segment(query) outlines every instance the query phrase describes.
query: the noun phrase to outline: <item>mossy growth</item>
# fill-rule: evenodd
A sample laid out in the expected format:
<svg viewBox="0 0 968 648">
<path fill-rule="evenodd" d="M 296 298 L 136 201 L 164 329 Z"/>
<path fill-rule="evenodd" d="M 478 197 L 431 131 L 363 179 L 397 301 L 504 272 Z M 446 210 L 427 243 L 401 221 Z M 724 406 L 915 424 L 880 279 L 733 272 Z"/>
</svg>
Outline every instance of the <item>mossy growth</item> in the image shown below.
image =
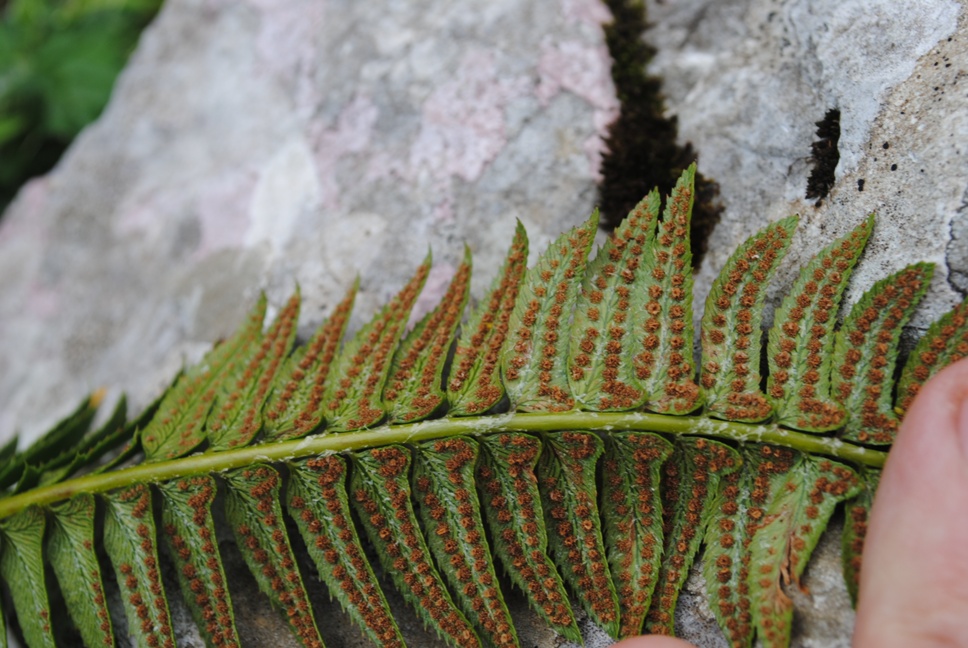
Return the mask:
<svg viewBox="0 0 968 648">
<path fill-rule="evenodd" d="M 643 0 L 605 0 L 614 18 L 611 24 L 605 26 L 606 41 L 613 61 L 612 75 L 621 105 L 620 115 L 610 126 L 606 139 L 607 151 L 603 159 L 600 189 L 601 227 L 613 230 L 648 191 L 657 186 L 662 195 L 669 193 L 684 169 L 697 159 L 697 154 L 690 143 L 677 144 L 677 120 L 675 116 L 666 116 L 661 88 L 661 79 L 646 74 L 646 67 L 656 51 L 641 39 L 647 25 L 645 8 Z M 712 180 L 697 172 L 695 180 L 695 200 L 691 231 L 693 266 L 698 267 L 705 251 L 709 234 L 719 219 L 723 206 L 718 202 L 719 186 Z"/>
<path fill-rule="evenodd" d="M 838 145 L 840 134 L 840 118 L 841 114 L 839 109 L 830 109 L 825 114 L 824 118 L 816 123 L 817 128 L 816 132 L 817 140 L 811 144 L 811 159 L 812 168 L 808 181 L 806 192 L 806 198 L 811 199 L 816 198 L 818 207 L 824 198 L 828 195 L 835 182 L 835 171 L 840 159 Z"/>
</svg>

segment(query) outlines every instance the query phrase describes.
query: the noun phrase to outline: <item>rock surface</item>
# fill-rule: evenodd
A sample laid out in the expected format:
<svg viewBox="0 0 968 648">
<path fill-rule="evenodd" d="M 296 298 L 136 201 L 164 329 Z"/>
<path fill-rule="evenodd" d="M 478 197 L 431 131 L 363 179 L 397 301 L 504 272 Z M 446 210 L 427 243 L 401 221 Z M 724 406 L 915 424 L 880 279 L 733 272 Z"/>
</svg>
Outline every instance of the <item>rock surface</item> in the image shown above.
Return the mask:
<svg viewBox="0 0 968 648">
<path fill-rule="evenodd" d="M 943 1 L 900 5 L 889 1 L 794 0 L 780 3 L 752 0 L 692 1 L 649 4 L 649 19 L 654 25 L 646 38 L 659 51 L 649 71 L 663 78 L 668 111 L 679 116 L 680 138 L 692 142 L 699 152 L 701 170 L 720 184 L 726 212 L 714 233 L 696 285 L 707 287 L 735 245 L 767 222 L 797 212 L 802 221 L 774 290 L 788 284 L 797 268 L 826 243 L 853 227 L 868 213 L 878 213 L 876 229 L 853 279 L 848 300 L 855 299 L 877 280 L 917 260 L 939 263 L 930 291 L 912 324 L 923 328 L 965 296 L 965 208 L 968 185 L 968 114 L 965 110 L 965 75 L 968 68 L 968 18 L 961 4 Z M 831 194 L 818 205 L 805 197 L 815 125 L 831 109 L 841 110 L 840 160 Z"/>
<path fill-rule="evenodd" d="M 100 121 L 85 131 L 55 172 L 28 185 L 1 223 L 0 266 L 5 285 L 0 300 L 0 438 L 20 427 L 29 438 L 65 412 L 84 393 L 100 385 L 122 387 L 142 407 L 180 365 L 234 328 L 261 288 L 277 306 L 299 282 L 304 298 L 304 331 L 318 323 L 359 275 L 358 324 L 394 293 L 431 247 L 436 261 L 428 292 L 442 291 L 462 256 L 465 240 L 475 254 L 477 294 L 481 293 L 506 252 L 518 217 L 525 224 L 538 251 L 563 229 L 585 219 L 593 208 L 602 132 L 618 110 L 600 24 L 609 14 L 596 0 L 483 2 L 452 7 L 449 3 L 231 2 L 171 0 L 146 34 Z"/>
<path fill-rule="evenodd" d="M 20 430 L 26 440 L 43 431 L 98 385 L 128 392 L 136 410 L 148 403 L 180 366 L 234 328 L 261 288 L 278 307 L 298 281 L 304 297 L 302 334 L 316 326 L 359 273 L 362 284 L 353 325 L 361 323 L 400 286 L 430 245 L 436 261 L 427 292 L 439 295 L 460 259 L 464 240 L 474 252 L 476 296 L 481 294 L 509 244 L 516 217 L 527 225 L 533 251 L 541 251 L 556 234 L 586 217 L 595 203 L 602 133 L 618 110 L 601 25 L 610 16 L 599 0 L 420 2 L 171 0 L 145 35 L 102 118 L 83 133 L 54 173 L 27 186 L 0 223 L 0 440 Z M 879 214 L 877 228 L 853 283 L 853 298 L 877 279 L 915 260 L 939 263 L 931 291 L 913 324 L 921 328 L 959 300 L 968 287 L 965 76 L 968 69 L 966 11 L 950 0 L 915 3 L 857 0 L 681 0 L 648 3 L 649 40 L 659 51 L 650 71 L 663 77 L 669 111 L 679 116 L 680 135 L 699 150 L 701 170 L 720 184 L 725 212 L 697 278 L 697 305 L 734 245 L 771 220 L 798 211 L 803 221 L 773 293 L 792 279 L 793 269 L 872 210 Z M 852 620 L 839 574 L 836 537 L 829 533 L 805 580 L 814 597 L 798 599 L 798 646 L 848 646 Z M 815 124 L 831 107 L 841 110 L 840 162 L 833 191 L 819 206 L 804 198 Z M 683 596 L 681 634 L 703 646 L 726 645 L 711 625 L 694 576 Z M 243 615 L 239 628 L 254 645 L 283 645 L 281 621 L 269 612 Z M 331 645 L 356 646 L 360 636 L 336 614 L 320 623 Z M 520 612 L 526 645 L 558 646 L 558 639 Z M 438 646 L 414 621 L 404 621 L 415 645 Z M 179 646 L 202 645 L 190 626 L 182 625 Z M 586 625 L 588 647 L 609 643 L 599 630 Z M 251 583 L 235 597 L 259 607 Z"/>
</svg>

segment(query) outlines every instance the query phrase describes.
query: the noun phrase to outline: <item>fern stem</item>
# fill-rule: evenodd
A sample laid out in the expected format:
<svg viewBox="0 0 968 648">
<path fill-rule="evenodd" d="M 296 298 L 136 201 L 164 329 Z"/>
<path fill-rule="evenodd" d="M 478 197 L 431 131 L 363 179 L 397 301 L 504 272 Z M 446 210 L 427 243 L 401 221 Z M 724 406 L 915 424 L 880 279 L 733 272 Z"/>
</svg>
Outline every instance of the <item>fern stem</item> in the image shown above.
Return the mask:
<svg viewBox="0 0 968 648">
<path fill-rule="evenodd" d="M 820 454 L 871 467 L 882 467 L 888 453 L 866 448 L 834 438 L 797 432 L 769 424 L 761 425 L 721 421 L 706 417 L 672 416 L 642 412 L 601 413 L 572 411 L 548 414 L 517 413 L 476 417 L 435 419 L 412 424 L 394 425 L 343 433 L 325 433 L 291 441 L 246 447 L 233 450 L 200 453 L 174 460 L 142 464 L 106 473 L 88 475 L 0 499 L 0 519 L 8 517 L 32 505 L 48 505 L 81 493 L 98 493 L 146 482 L 158 482 L 196 475 L 214 473 L 259 463 L 269 463 L 393 444 L 403 444 L 453 436 L 486 434 L 500 431 L 543 432 L 566 430 L 610 431 L 615 430 L 649 431 L 677 435 L 694 434 L 740 442 L 763 442 L 811 453 Z"/>
</svg>

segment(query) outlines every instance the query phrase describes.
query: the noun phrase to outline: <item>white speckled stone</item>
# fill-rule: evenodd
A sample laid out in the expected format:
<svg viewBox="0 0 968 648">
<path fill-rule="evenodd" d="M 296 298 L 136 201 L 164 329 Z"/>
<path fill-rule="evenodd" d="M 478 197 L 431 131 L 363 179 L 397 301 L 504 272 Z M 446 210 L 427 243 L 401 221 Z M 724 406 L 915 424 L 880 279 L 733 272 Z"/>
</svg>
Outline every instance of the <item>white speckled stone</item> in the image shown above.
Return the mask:
<svg viewBox="0 0 968 648">
<path fill-rule="evenodd" d="M 968 113 L 965 109 L 964 75 L 968 66 L 968 37 L 965 12 L 959 4 L 948 0 L 916 3 L 816 0 L 794 0 L 778 3 L 761 0 L 689 0 L 672 3 L 650 3 L 648 41 L 659 50 L 649 71 L 663 78 L 668 110 L 678 115 L 681 140 L 691 141 L 699 152 L 701 171 L 720 183 L 725 215 L 713 234 L 697 284 L 701 296 L 736 244 L 770 221 L 798 212 L 802 222 L 773 292 L 791 282 L 796 269 L 822 247 L 851 228 L 873 211 L 878 215 L 876 229 L 852 281 L 848 302 L 856 299 L 878 279 L 922 259 L 940 264 L 930 291 L 912 324 L 923 328 L 963 298 L 965 286 L 958 287 L 948 269 L 965 274 L 965 243 L 950 245 L 953 229 L 963 228 L 968 172 L 964 142 L 968 136 Z M 804 198 L 816 123 L 833 107 L 841 111 L 840 161 L 833 190 L 819 207 Z"/>
<path fill-rule="evenodd" d="M 70 409 L 85 392 L 102 385 L 126 390 L 137 408 L 146 404 L 185 359 L 196 358 L 213 340 L 231 331 L 261 288 L 277 306 L 299 281 L 304 295 L 303 332 L 319 322 L 359 274 L 362 281 L 354 323 L 359 324 L 398 289 L 431 247 L 436 263 L 430 286 L 442 291 L 468 243 L 475 254 L 475 290 L 480 295 L 503 258 L 518 217 L 527 225 L 536 251 L 562 230 L 587 218 L 594 204 L 604 129 L 618 111 L 601 25 L 610 15 L 597 0 L 473 2 L 240 2 L 171 0 L 143 38 L 103 117 L 82 134 L 55 172 L 28 185 L 0 224 L 0 367 L 0 439 L 20 429 L 29 439 Z"/>
</svg>

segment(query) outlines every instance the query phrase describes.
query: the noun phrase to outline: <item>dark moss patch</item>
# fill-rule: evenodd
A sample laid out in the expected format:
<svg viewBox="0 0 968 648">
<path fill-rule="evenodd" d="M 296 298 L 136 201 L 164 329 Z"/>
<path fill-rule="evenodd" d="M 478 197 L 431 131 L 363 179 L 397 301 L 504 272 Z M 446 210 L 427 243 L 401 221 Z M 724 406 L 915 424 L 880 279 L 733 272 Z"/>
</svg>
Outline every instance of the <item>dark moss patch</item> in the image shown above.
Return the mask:
<svg viewBox="0 0 968 648">
<path fill-rule="evenodd" d="M 600 202 L 602 228 L 613 230 L 642 197 L 656 186 L 665 196 L 671 190 L 682 171 L 698 157 L 690 143 L 681 146 L 677 144 L 677 121 L 675 116 L 665 117 L 660 79 L 646 75 L 646 66 L 655 51 L 641 39 L 647 26 L 644 3 L 640 0 L 605 0 L 614 17 L 612 24 L 605 26 L 606 41 L 613 61 L 612 74 L 621 106 L 620 116 L 610 125 L 606 143 L 608 151 L 603 158 Z M 692 250 L 694 267 L 698 267 L 706 248 L 709 235 L 720 217 L 723 207 L 718 201 L 719 187 L 713 180 L 696 173 L 696 194 L 692 222 Z"/>
<path fill-rule="evenodd" d="M 811 160 L 813 168 L 808 179 L 806 194 L 806 198 L 811 199 L 817 198 L 817 205 L 828 195 L 835 181 L 835 170 L 839 160 L 838 144 L 840 135 L 840 111 L 836 109 L 829 109 L 821 121 L 816 122 L 817 129 L 816 134 L 818 139 L 811 144 Z M 885 142 L 884 149 L 890 146 Z M 858 190 L 862 190 L 861 184 Z"/>
</svg>

